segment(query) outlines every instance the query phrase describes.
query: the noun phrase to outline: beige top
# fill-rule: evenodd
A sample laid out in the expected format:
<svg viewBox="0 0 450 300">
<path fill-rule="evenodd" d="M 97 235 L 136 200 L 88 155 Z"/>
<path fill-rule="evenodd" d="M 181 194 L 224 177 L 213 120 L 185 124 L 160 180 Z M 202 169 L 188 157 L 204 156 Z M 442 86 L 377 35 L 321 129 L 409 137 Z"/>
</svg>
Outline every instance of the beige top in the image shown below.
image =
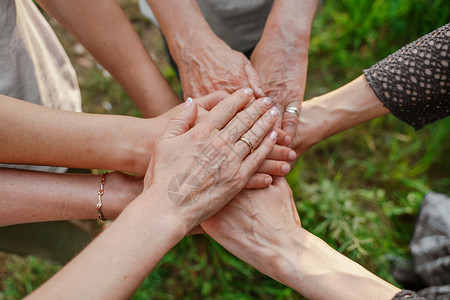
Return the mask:
<svg viewBox="0 0 450 300">
<path fill-rule="evenodd" d="M 76 74 L 64 50 L 52 29 L 32 0 L 0 0 L 0 94 L 5 95 L 48 107 L 81 112 L 81 96 L 77 81 Z"/>
</svg>

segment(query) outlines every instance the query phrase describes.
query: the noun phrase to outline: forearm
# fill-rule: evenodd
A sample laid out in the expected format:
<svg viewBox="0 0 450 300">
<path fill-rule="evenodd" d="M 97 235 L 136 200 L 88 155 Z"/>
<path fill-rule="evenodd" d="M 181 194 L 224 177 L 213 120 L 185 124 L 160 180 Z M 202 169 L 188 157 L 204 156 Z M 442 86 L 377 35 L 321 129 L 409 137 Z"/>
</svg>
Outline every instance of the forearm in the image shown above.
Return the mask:
<svg viewBox="0 0 450 300">
<path fill-rule="evenodd" d="M 304 86 L 306 81 L 306 74 L 308 62 L 308 55 L 312 22 L 314 17 L 318 2 L 317 0 L 293 1 L 277 0 L 274 3 L 266 23 L 260 42 L 262 44 L 266 43 L 273 45 L 267 48 L 275 53 L 266 53 L 267 57 L 274 55 L 283 55 L 289 62 L 285 67 L 295 68 L 294 74 L 302 74 L 299 76 L 302 81 L 302 86 Z M 274 44 L 279 46 L 274 48 Z"/>
<path fill-rule="evenodd" d="M 294 289 L 309 299 L 391 299 L 400 290 L 387 282 L 376 276 L 355 262 L 347 258 L 333 249 L 320 239 L 299 226 L 298 230 L 290 232 L 290 236 L 285 236 L 280 243 L 276 246 L 279 250 L 280 256 L 276 258 L 274 273 L 268 275 L 273 277 L 279 281 Z"/>
<path fill-rule="evenodd" d="M 297 150 L 303 147 L 308 148 L 326 138 L 373 119 L 390 113 L 388 109 L 383 106 L 367 83 L 364 76 L 360 76 L 351 82 L 331 92 L 304 102 L 301 110 L 297 132 L 293 142 L 293 148 Z"/>
<path fill-rule="evenodd" d="M 282 0 L 275 1 L 269 15 L 261 38 L 251 56 L 251 61 L 260 77 L 265 94 L 273 99 L 275 104 L 284 112 L 276 124 L 290 135 L 294 138 L 298 122 L 297 115 L 285 110 L 289 107 L 300 109 L 304 94 L 306 82 L 311 26 L 316 9 L 317 1 L 313 0 L 296 1 Z"/>
<path fill-rule="evenodd" d="M 174 0 L 161 1 L 155 0 L 147 0 L 148 3 L 156 17 L 163 33 L 169 46 L 169 49 L 175 61 L 178 63 L 183 60 L 183 50 L 191 52 L 195 50 L 189 50 L 197 46 L 201 48 L 203 40 L 208 40 L 215 37 L 217 38 L 204 18 L 200 9 L 195 0 L 178 1 Z"/>
<path fill-rule="evenodd" d="M 80 0 L 38 0 L 39 4 L 50 14 L 55 18 L 73 35 L 82 43 L 85 47 L 118 81 L 134 101 L 145 117 L 154 117 L 166 111 L 180 103 L 179 99 L 170 87 L 148 54 L 147 50 L 129 21 L 115 0 L 102 1 Z"/>
<path fill-rule="evenodd" d="M 80 113 L 71 112 L 48 108 L 0 95 L 2 106 L 0 113 L 2 124 L 0 128 L 0 163 L 11 163 L 60 166 L 77 168 L 96 169 L 108 169 L 143 174 L 150 159 L 153 143 L 163 126 L 153 119 L 143 119 L 121 116 Z"/>
<path fill-rule="evenodd" d="M 167 209 L 156 201 L 148 201 L 141 196 L 130 204 L 113 224 L 74 259 L 53 277 L 28 297 L 39 299 L 50 297 L 64 299 L 128 299 L 167 251 L 182 239 L 185 233 L 181 228 L 179 220 L 168 213 Z"/>
<path fill-rule="evenodd" d="M 297 40 L 301 40 L 298 42 L 309 44 L 309 40 L 312 22 L 318 5 L 318 0 L 305 0 L 301 1 L 295 0 L 288 1 L 284 0 L 275 0 L 272 9 L 267 20 L 263 34 L 263 39 L 267 36 L 275 36 L 281 34 L 284 39 L 292 41 Z"/>
<path fill-rule="evenodd" d="M 88 219 L 94 219 L 98 218 L 96 208 L 98 191 L 100 186 L 101 175 L 60 174 L 8 169 L 0 169 L 0 188 L 2 196 L 0 198 L 0 226 L 5 226 L 23 223 L 63 220 Z M 142 180 L 137 177 L 115 172 L 107 175 L 104 195 L 102 211 L 106 219 L 115 219 L 127 205 L 142 192 Z"/>
<path fill-rule="evenodd" d="M 368 121 L 384 115 L 389 114 L 389 110 L 383 106 L 367 83 L 363 76 L 361 76 L 344 86 L 338 89 L 319 97 L 313 99 L 307 105 L 305 113 L 300 115 L 300 122 L 304 124 L 314 116 L 325 115 L 323 123 L 323 129 L 321 132 L 321 137 L 324 138 L 331 136 Z"/>
</svg>

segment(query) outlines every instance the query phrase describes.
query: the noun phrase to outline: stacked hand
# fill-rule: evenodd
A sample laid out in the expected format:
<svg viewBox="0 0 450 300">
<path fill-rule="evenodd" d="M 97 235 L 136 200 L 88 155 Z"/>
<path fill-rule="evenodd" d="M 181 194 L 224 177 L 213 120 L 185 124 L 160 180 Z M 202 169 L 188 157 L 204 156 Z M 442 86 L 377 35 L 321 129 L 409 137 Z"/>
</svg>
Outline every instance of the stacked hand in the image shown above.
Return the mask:
<svg viewBox="0 0 450 300">
<path fill-rule="evenodd" d="M 269 258 L 277 255 L 277 249 L 273 246 L 281 244 L 280 239 L 286 238 L 286 234 L 299 228 L 301 224 L 293 198 L 291 190 L 284 177 L 275 177 L 273 184 L 264 189 L 252 190 L 243 190 L 229 203 L 219 212 L 201 224 L 204 231 L 220 244 L 233 254 L 265 274 L 274 276 L 274 266 L 270 263 L 272 262 L 261 258 Z"/>
<path fill-rule="evenodd" d="M 185 220 L 186 228 L 190 230 L 219 210 L 244 187 L 272 150 L 276 142 L 277 132 L 272 129 L 278 115 L 278 109 L 270 108 L 272 104 L 269 98 L 261 98 L 249 103 L 253 97 L 251 89 L 242 89 L 220 102 L 193 128 L 198 112 L 197 104 L 191 100 L 186 101 L 183 110 L 171 118 L 164 133 L 156 143 L 153 154 L 144 182 L 144 195 L 156 195 L 161 199 L 169 200 L 168 204 L 174 208 L 180 215 L 180 219 Z"/>
<path fill-rule="evenodd" d="M 214 35 L 211 35 L 206 38 L 202 38 L 201 41 L 191 41 L 182 48 L 182 53 L 177 63 L 179 69 L 183 93 L 188 96 L 195 97 L 201 97 L 219 90 L 224 90 L 231 93 L 240 88 L 246 87 L 250 87 L 254 90 L 256 98 L 264 96 L 259 77 L 252 64 L 242 53 L 232 49 L 221 40 Z"/>
<path fill-rule="evenodd" d="M 268 186 L 272 181 L 271 176 L 282 176 L 287 174 L 290 170 L 290 165 L 296 158 L 294 151 L 287 147 L 286 141 L 287 133 L 275 127 L 273 128 L 277 133 L 277 143 L 273 149 L 255 173 L 246 184 L 245 188 L 260 188 Z M 194 126 L 195 126 L 208 117 L 210 111 L 219 103 L 224 99 L 230 96 L 230 94 L 224 91 L 218 91 L 202 97 L 196 98 L 195 102 L 198 106 L 197 118 L 195 119 Z M 158 124 L 167 124 L 171 117 L 183 110 L 184 104 L 181 104 L 157 118 L 159 121 L 154 123 Z M 267 99 L 266 101 L 271 101 L 271 99 Z"/>
<path fill-rule="evenodd" d="M 304 93 L 304 89 L 306 82 L 306 72 L 308 61 L 308 51 L 298 45 L 292 45 L 286 46 L 286 42 L 270 39 L 262 39 L 257 45 L 251 56 L 251 61 L 260 77 L 265 95 L 274 99 L 274 105 L 280 109 L 283 113 L 278 120 L 276 125 L 281 128 L 293 139 L 296 133 L 299 115 Z"/>
<path fill-rule="evenodd" d="M 37 299 L 46 298 L 50 295 L 60 298 L 129 298 L 148 274 L 169 249 L 200 224 L 204 230 L 231 252 L 261 271 L 310 298 L 336 299 L 369 298 L 374 295 L 381 299 L 387 299 L 396 293 L 398 289 L 378 278 L 357 264 L 339 254 L 315 236 L 302 229 L 290 189 L 284 177 L 274 177 L 273 183 L 266 188 L 249 190 L 243 188 L 273 150 L 277 139 L 277 133 L 273 128 L 279 113 L 268 97 L 253 100 L 252 89 L 239 90 L 219 103 L 201 118 L 195 125 L 199 110 L 197 105 L 191 98 L 184 104 L 183 108 L 171 117 L 164 131 L 155 143 L 144 181 L 142 193 L 124 209 L 116 221 L 71 262 L 30 296 Z M 356 284 L 354 289 L 342 289 L 349 279 Z"/>
</svg>

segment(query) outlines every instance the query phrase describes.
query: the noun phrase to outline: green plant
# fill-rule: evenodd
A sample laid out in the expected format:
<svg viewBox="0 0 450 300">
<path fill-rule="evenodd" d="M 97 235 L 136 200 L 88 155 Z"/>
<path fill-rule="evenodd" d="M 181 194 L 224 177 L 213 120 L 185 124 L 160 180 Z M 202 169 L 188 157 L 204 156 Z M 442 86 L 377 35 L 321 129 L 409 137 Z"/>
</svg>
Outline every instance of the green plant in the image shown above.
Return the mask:
<svg viewBox="0 0 450 300">
<path fill-rule="evenodd" d="M 420 202 L 424 194 L 431 189 L 446 193 L 450 190 L 450 179 L 448 175 L 450 144 L 450 118 L 433 124 L 417 132 L 392 116 L 387 116 L 349 130 L 320 143 L 305 153 L 288 176 L 297 203 L 303 226 L 343 253 L 387 280 L 395 283 L 389 272 L 389 263 L 385 257 L 390 254 L 408 257 L 408 246 Z M 332 90 L 360 75 L 362 70 L 420 36 L 437 28 L 450 20 L 450 7 L 445 0 L 372 0 L 345 0 L 341 1 L 323 1 L 316 15 L 312 31 L 306 99 Z M 195 236 L 186 238 L 169 252 L 138 289 L 133 299 L 210 299 L 214 298 L 229 299 L 303 299 L 300 295 L 256 271 L 251 267 L 237 259 L 208 237 Z M 21 298 L 52 275 L 59 268 L 35 258 L 15 258 L 0 265 L 1 275 L 0 298 L 9 299 Z M 104 76 L 95 68 L 86 70 L 78 67 L 84 106 L 91 112 L 104 113 L 103 101 L 109 101 L 114 108 L 110 113 L 139 115 L 134 105 L 113 79 Z M 163 73 L 175 88 L 179 87 L 175 74 L 163 56 L 163 43 L 156 30 L 143 20 L 132 1 L 122 0 L 123 5 L 138 31 L 147 43 L 149 35 L 156 40 L 150 47 Z M 70 54 L 70 40 L 62 31 L 58 31 Z"/>
</svg>

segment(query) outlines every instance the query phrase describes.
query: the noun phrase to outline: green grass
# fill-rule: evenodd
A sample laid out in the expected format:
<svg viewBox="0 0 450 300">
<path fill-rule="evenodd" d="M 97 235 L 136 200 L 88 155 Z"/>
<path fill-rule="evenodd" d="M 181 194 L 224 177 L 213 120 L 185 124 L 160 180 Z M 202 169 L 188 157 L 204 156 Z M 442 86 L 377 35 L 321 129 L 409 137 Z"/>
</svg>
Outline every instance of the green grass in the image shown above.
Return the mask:
<svg viewBox="0 0 450 300">
<path fill-rule="evenodd" d="M 433 124 L 418 132 L 389 115 L 354 128 L 320 143 L 304 154 L 288 177 L 296 199 L 303 226 L 343 253 L 390 282 L 395 283 L 389 272 L 388 254 L 408 257 L 408 247 L 421 198 L 431 189 L 446 193 L 450 190 L 450 179 L 448 175 L 450 143 L 450 118 Z M 317 13 L 313 26 L 306 99 L 329 91 L 360 75 L 362 70 L 404 45 L 450 21 L 450 8 L 445 0 L 417 0 L 375 1 L 344 0 L 340 1 L 324 1 Z M 208 237 L 196 236 L 186 238 L 167 254 L 135 293 L 134 299 L 196 299 L 201 298 L 246 299 L 250 298 L 273 299 L 303 299 L 300 295 L 267 277 L 235 258 Z M 19 299 L 43 282 L 59 268 L 34 257 L 22 258 L 8 255 L 3 257 L 1 267 L 0 299 Z M 92 112 L 106 113 L 102 103 L 107 100 L 114 107 L 109 113 L 138 115 L 136 108 L 114 80 L 103 76 L 97 68 L 87 69 L 78 68 L 85 110 Z M 160 69 L 174 83 L 176 77 L 164 58 L 159 59 L 164 50 L 159 39 L 154 45 Z M 132 4 L 122 1 L 140 34 L 144 34 L 149 29 Z"/>
</svg>

